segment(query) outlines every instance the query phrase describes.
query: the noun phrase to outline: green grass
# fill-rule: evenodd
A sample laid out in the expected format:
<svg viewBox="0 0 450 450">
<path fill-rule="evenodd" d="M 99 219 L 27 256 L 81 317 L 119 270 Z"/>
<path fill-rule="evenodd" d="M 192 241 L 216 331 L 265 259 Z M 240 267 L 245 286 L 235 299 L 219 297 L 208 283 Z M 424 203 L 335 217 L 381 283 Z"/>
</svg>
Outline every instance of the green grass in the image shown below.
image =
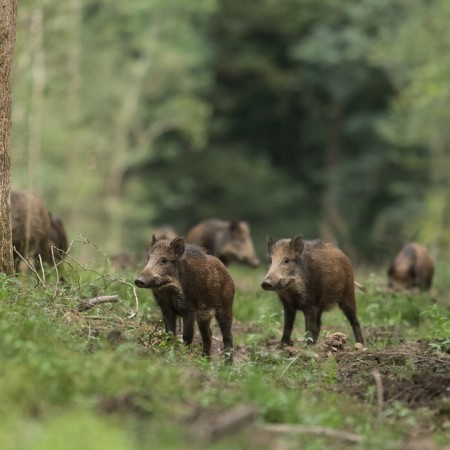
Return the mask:
<svg viewBox="0 0 450 450">
<path fill-rule="evenodd" d="M 26 275 L 15 278 L 0 277 L 0 446 L 1 450 L 31 449 L 104 449 L 273 448 L 283 442 L 286 448 L 296 448 L 300 439 L 304 449 L 343 448 L 343 441 L 307 434 L 300 437 L 293 432 L 277 436 L 259 431 L 266 424 L 285 424 L 324 427 L 358 434 L 363 442 L 353 444 L 352 449 L 398 448 L 419 429 L 424 433 L 433 426 L 432 439 L 440 446 L 450 437 L 448 429 L 433 425 L 436 413 L 428 407 L 412 409 L 400 401 L 387 403 L 381 416 L 377 416 L 376 391 L 369 372 L 358 374 L 351 381 L 356 385 L 366 383 L 368 388 L 357 398 L 345 389 L 340 355 L 317 356 L 318 348 L 305 348 L 303 341 L 303 316 L 299 312 L 294 329 L 295 351 L 276 350 L 275 346 L 266 344 L 280 340 L 283 321 L 281 305 L 275 294 L 263 291 L 259 286 L 264 271 L 235 267 L 230 269 L 238 287 L 234 307 L 236 351 L 245 349 L 247 355 L 228 367 L 219 355 L 208 361 L 201 357 L 199 348 L 187 349 L 177 338 L 166 336 L 159 325 L 160 313 L 149 291 L 133 289 L 134 272 L 119 277 L 110 274 L 102 268 L 94 270 L 71 266 L 65 268 L 66 284 L 55 285 L 56 274 L 47 273 L 45 286 L 36 284 L 35 276 Z M 367 337 L 368 353 L 422 340 L 433 350 L 448 351 L 449 329 L 449 297 L 438 283 L 439 295 L 385 293 L 382 278 L 372 275 L 364 280 L 369 292 L 357 294 L 359 317 Z M 197 418 L 198 411 L 205 412 L 207 417 L 218 416 L 240 405 L 253 405 L 257 415 L 254 425 L 211 443 L 200 432 L 208 423 Z M 323 316 L 322 338 L 336 331 L 349 335 L 350 352 L 353 341 L 351 329 L 341 311 L 336 309 Z M 121 302 L 102 305 L 82 313 L 75 311 L 81 298 L 118 293 Z M 410 380 L 417 369 L 410 360 L 385 365 L 398 380 Z M 366 354 L 350 353 L 354 363 L 364 363 Z M 131 318 L 138 300 L 138 314 Z"/>
</svg>

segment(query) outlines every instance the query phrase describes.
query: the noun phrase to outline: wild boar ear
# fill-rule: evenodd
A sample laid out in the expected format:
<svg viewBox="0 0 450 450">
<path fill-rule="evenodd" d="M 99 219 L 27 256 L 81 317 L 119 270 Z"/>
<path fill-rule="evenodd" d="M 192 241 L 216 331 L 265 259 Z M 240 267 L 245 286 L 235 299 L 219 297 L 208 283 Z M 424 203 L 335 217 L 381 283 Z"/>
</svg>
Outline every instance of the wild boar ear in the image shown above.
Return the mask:
<svg viewBox="0 0 450 450">
<path fill-rule="evenodd" d="M 157 240 L 155 234 L 152 234 L 152 236 L 149 244 L 149 248 L 152 248 L 154 244 L 155 244 Z"/>
<path fill-rule="evenodd" d="M 173 240 L 170 244 L 170 246 L 174 251 L 177 258 L 181 258 L 184 253 L 185 249 L 185 245 L 184 238 L 182 237 L 178 237 Z"/>
<path fill-rule="evenodd" d="M 275 242 L 273 238 L 271 236 L 267 236 L 267 250 L 269 255 L 271 255 L 272 254 L 273 246 Z"/>
<path fill-rule="evenodd" d="M 232 234 L 237 233 L 240 231 L 241 227 L 241 222 L 238 220 L 232 220 L 229 225 L 229 229 Z"/>
<path fill-rule="evenodd" d="M 304 241 L 302 236 L 300 235 L 296 235 L 291 241 L 290 245 L 293 250 L 297 253 L 300 254 L 303 252 L 304 246 Z"/>
</svg>

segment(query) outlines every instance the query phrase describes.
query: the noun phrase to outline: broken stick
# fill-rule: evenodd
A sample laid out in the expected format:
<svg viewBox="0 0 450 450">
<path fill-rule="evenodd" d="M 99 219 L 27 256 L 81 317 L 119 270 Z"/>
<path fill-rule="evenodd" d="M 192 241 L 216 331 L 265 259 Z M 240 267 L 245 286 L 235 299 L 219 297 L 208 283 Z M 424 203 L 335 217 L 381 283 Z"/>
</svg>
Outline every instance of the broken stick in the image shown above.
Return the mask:
<svg viewBox="0 0 450 450">
<path fill-rule="evenodd" d="M 118 302 L 119 300 L 119 296 L 117 295 L 111 295 L 107 296 L 100 296 L 85 300 L 82 300 L 79 306 L 78 307 L 78 311 L 85 311 L 103 303 L 114 302 Z"/>
</svg>

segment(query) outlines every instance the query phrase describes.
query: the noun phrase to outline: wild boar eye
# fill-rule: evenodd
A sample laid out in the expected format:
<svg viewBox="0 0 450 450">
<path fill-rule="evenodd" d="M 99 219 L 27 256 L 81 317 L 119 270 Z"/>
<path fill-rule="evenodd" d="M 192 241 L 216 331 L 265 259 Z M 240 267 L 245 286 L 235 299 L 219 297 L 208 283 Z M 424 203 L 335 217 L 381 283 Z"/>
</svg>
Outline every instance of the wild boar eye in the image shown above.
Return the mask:
<svg viewBox="0 0 450 450">
<path fill-rule="evenodd" d="M 282 264 L 288 264 L 290 261 L 290 259 L 286 257 L 284 259 L 283 257 Z"/>
<path fill-rule="evenodd" d="M 161 258 L 160 259 L 160 263 L 164 265 L 168 263 L 168 259 L 164 257 L 163 257 Z"/>
</svg>

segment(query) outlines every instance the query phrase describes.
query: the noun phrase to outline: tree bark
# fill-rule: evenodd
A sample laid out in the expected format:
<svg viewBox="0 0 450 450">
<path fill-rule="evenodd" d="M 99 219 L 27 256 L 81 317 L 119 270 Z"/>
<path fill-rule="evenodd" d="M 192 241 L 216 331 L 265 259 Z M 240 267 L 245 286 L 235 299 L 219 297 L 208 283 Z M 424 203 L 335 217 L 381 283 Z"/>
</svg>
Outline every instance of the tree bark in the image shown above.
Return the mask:
<svg viewBox="0 0 450 450">
<path fill-rule="evenodd" d="M 341 105 L 337 101 L 333 101 L 326 110 L 326 137 L 324 162 L 325 178 L 325 183 L 322 201 L 322 217 L 320 229 L 320 235 L 323 240 L 339 244 L 341 240 L 350 259 L 354 259 L 356 253 L 352 244 L 348 225 L 345 219 L 342 215 L 337 203 L 337 178 L 335 172 L 341 161 L 342 119 Z"/>
<path fill-rule="evenodd" d="M 109 175 L 107 178 L 106 193 L 105 195 L 107 212 L 110 218 L 110 222 L 109 231 L 107 239 L 107 248 L 121 248 L 122 242 L 122 228 L 124 217 L 123 199 L 121 197 L 121 191 L 126 165 L 126 156 L 128 144 L 128 139 L 133 126 L 133 122 L 138 108 L 144 80 L 151 62 L 151 58 L 144 58 L 137 61 L 132 68 L 130 75 L 130 82 L 127 90 L 124 90 L 122 108 L 117 117 L 114 144 L 111 150 Z"/>
<path fill-rule="evenodd" d="M 13 265 L 12 240 L 10 214 L 10 199 L 11 177 L 10 169 L 11 165 L 10 152 L 11 124 L 12 94 L 12 67 L 13 63 L 17 12 L 17 0 L 0 0 L 0 119 L 0 271 L 10 275 L 14 273 Z"/>
</svg>

